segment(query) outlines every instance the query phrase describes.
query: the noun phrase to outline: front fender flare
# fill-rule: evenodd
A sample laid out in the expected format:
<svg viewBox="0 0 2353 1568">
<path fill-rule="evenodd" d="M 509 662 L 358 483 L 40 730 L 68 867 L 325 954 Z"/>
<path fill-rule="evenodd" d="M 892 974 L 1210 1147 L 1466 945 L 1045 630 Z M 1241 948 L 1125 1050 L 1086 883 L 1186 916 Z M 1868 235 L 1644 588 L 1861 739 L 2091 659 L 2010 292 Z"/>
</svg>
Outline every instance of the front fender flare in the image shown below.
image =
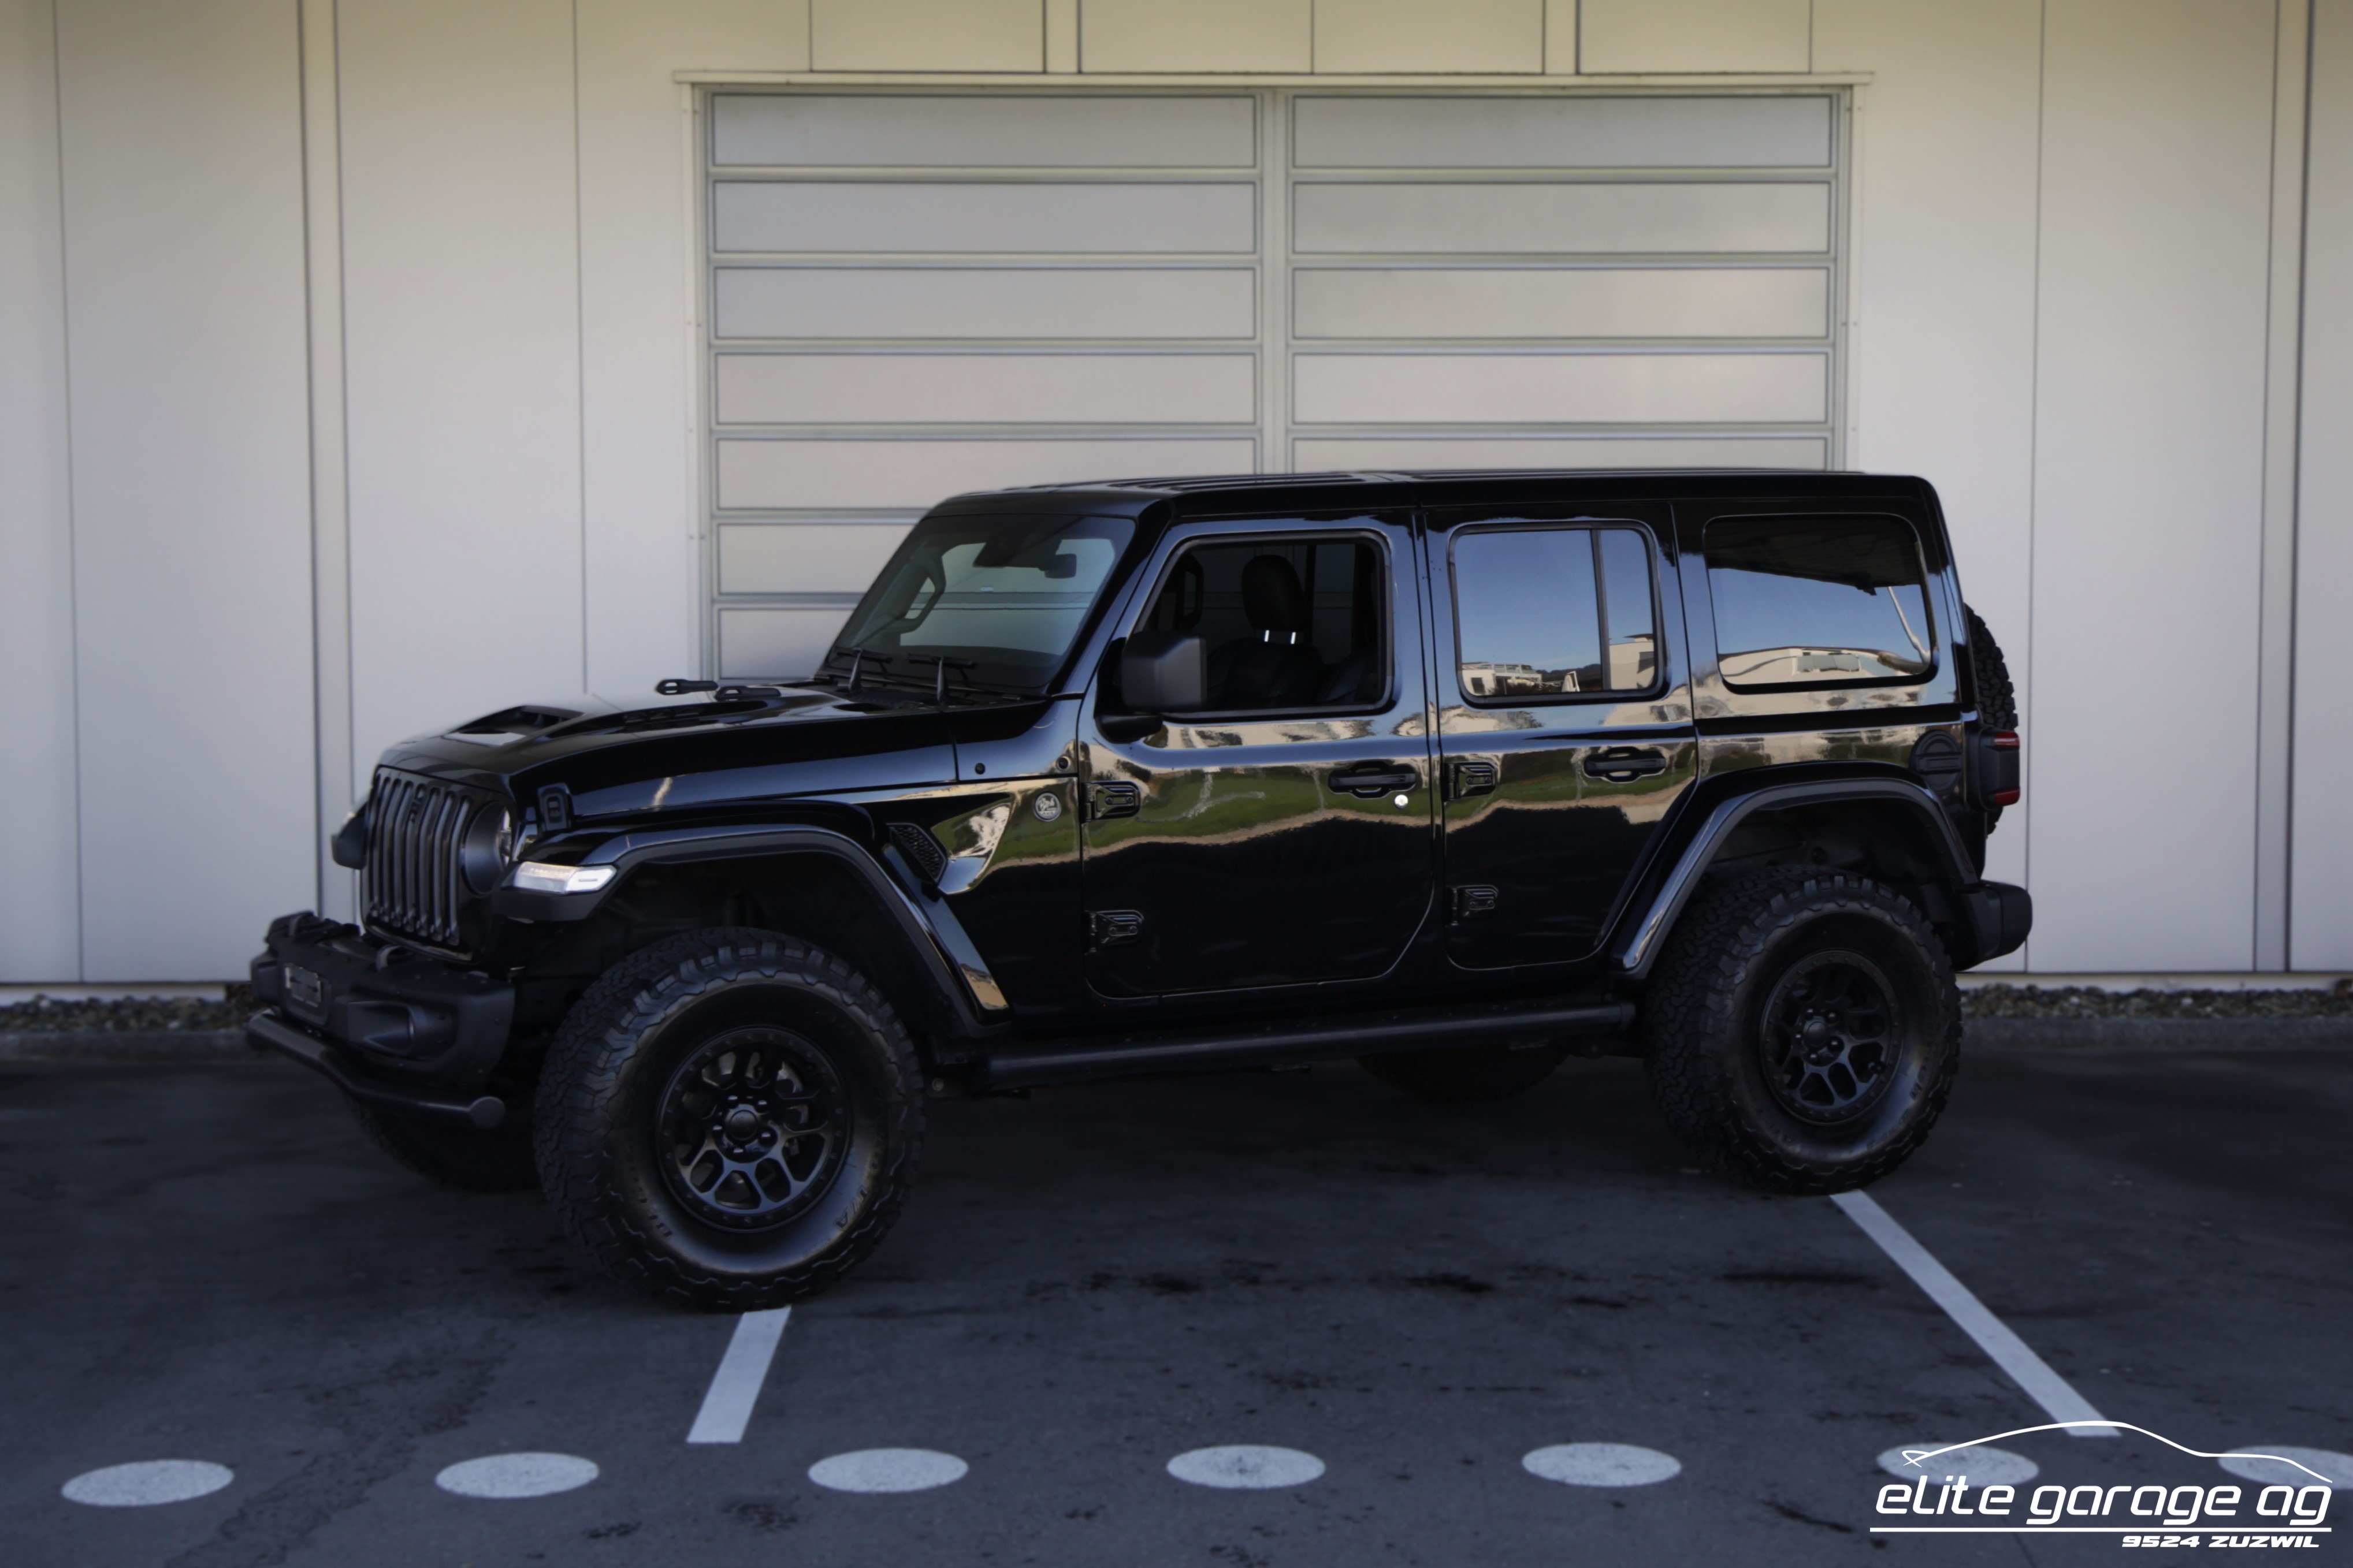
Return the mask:
<svg viewBox="0 0 2353 1568">
<path fill-rule="evenodd" d="M 907 889 L 912 875 L 895 876 L 872 852 L 846 835 L 825 827 L 716 826 L 618 834 L 589 852 L 581 866 L 614 865 L 618 874 L 603 889 L 589 893 L 551 893 L 501 887 L 493 896 L 493 910 L 501 916 L 543 921 L 587 920 L 641 866 L 813 853 L 826 855 L 848 866 L 865 883 L 901 931 L 928 974 L 971 1033 L 981 1033 L 1010 1012 L 1005 994 L 968 935 L 944 904 L 921 902 Z M 895 863 L 896 848 L 882 853 Z"/>
</svg>

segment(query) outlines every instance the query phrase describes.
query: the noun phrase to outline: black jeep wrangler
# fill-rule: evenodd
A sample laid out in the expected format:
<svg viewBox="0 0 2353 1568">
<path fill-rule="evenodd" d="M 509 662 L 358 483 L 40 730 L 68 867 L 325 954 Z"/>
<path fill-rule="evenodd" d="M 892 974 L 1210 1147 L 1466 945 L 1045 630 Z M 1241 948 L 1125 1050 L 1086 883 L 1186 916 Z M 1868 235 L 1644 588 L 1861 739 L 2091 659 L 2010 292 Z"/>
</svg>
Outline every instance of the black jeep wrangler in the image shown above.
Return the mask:
<svg viewBox="0 0 2353 1568">
<path fill-rule="evenodd" d="M 664 680 L 661 705 L 618 711 L 521 705 L 393 748 L 332 852 L 364 873 L 364 927 L 290 914 L 255 963 L 252 1037 L 328 1075 L 393 1156 L 463 1187 L 543 1186 L 564 1226 L 611 1272 L 686 1304 L 740 1310 L 797 1300 L 840 1277 L 878 1244 L 913 1182 L 927 1097 L 978 1096 L 1065 1081 L 1355 1058 L 1397 1089 L 1436 1101 L 1488 1100 L 1526 1090 L 1570 1054 L 1643 1057 L 1662 1115 L 1704 1160 L 1768 1190 L 1822 1194 L 1873 1181 L 1920 1145 L 1948 1096 L 1961 1034 L 1953 972 L 2019 947 L 2031 918 L 2025 890 L 1982 879 L 1985 837 L 2021 785 L 2011 689 L 1993 639 L 1962 601 L 1936 494 L 1923 480 L 1842 474 L 1483 472 L 1174 479 L 958 496 L 913 527 L 814 675 L 765 684 Z"/>
</svg>

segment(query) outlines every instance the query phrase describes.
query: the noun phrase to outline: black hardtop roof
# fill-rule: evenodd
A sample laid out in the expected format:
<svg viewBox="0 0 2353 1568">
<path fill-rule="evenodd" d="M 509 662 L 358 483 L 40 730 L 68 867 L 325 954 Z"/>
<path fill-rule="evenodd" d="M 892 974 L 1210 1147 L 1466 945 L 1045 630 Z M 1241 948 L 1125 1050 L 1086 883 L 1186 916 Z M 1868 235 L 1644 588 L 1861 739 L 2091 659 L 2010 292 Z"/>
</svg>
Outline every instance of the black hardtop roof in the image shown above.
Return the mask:
<svg viewBox="0 0 2353 1568">
<path fill-rule="evenodd" d="M 1303 509 L 1544 500 L 1591 498 L 1750 496 L 1919 495 L 1926 482 L 1915 477 L 1841 471 L 1761 468 L 1362 470 L 1284 474 L 1175 476 L 1083 481 L 960 494 L 940 503 L 939 511 L 1035 510 L 1042 506 L 1132 515 L 1170 500 L 1183 512 L 1214 512 L 1274 504 Z"/>
</svg>

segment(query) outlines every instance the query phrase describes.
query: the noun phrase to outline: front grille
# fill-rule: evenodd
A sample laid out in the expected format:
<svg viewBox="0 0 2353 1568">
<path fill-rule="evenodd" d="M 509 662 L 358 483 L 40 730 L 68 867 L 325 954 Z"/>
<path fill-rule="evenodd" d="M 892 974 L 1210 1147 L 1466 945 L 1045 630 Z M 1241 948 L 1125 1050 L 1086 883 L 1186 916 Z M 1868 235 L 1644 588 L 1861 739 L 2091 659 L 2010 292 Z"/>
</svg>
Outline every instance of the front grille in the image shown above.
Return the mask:
<svg viewBox="0 0 2353 1568">
<path fill-rule="evenodd" d="M 467 890 L 459 858 L 467 829 L 478 813 L 493 808 L 487 800 L 448 784 L 388 770 L 378 770 L 372 799 L 365 883 L 367 925 L 445 948 L 457 948 L 460 942 L 460 900 Z"/>
</svg>

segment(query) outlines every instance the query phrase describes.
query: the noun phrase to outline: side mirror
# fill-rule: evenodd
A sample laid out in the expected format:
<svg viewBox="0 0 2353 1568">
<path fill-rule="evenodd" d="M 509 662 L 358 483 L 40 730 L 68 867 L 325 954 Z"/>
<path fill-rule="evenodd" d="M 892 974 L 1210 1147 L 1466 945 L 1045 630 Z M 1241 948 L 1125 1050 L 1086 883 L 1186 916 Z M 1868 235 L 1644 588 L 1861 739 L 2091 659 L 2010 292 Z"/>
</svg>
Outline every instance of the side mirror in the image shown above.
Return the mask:
<svg viewBox="0 0 2353 1568">
<path fill-rule="evenodd" d="M 1127 637 L 1122 656 L 1120 678 L 1122 698 L 1127 707 L 1140 713 L 1155 714 L 1197 710 L 1206 706 L 1206 658 L 1204 642 L 1198 635 L 1165 632 L 1139 632 Z"/>
</svg>

